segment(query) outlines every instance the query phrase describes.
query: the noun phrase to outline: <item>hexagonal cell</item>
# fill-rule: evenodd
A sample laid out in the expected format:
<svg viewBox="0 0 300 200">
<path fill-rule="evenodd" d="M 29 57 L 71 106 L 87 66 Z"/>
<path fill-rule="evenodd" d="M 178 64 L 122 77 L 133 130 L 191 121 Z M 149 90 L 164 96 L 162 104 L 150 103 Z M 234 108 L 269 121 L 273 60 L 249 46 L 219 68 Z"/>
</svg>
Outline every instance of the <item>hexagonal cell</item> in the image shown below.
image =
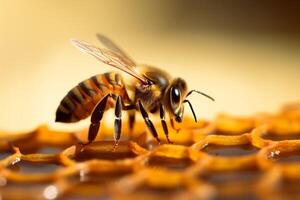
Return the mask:
<svg viewBox="0 0 300 200">
<path fill-rule="evenodd" d="M 47 199 L 44 194 L 45 194 L 45 191 L 49 185 L 50 184 L 42 183 L 7 183 L 7 185 L 3 186 L 1 186 L 0 195 L 1 199 L 18 199 L 22 200 L 31 199 Z"/>
<path fill-rule="evenodd" d="M 40 148 L 34 153 L 45 154 L 57 154 L 61 153 L 64 149 L 63 147 L 57 147 L 49 146 L 45 146 Z"/>
<path fill-rule="evenodd" d="M 290 200 L 296 199 L 294 200 L 299 199 L 300 193 L 299 187 L 300 183 L 300 181 L 285 180 L 280 184 L 279 191 L 279 197 L 282 199 L 292 199 Z"/>
<path fill-rule="evenodd" d="M 180 196 L 184 197 L 182 193 L 186 190 L 183 188 L 155 188 L 144 185 L 138 188 L 131 194 L 131 198 L 128 199 L 155 199 L 159 200 L 172 199 L 176 199 L 176 197 Z M 187 194 L 186 196 L 188 197 Z M 183 198 L 178 198 L 181 199 Z"/>
<path fill-rule="evenodd" d="M 157 167 L 161 167 L 173 170 L 179 171 L 184 170 L 191 165 L 192 165 L 193 162 L 189 159 L 185 158 L 186 159 L 180 159 L 170 158 L 155 156 L 150 158 L 147 164 L 149 167 L 153 167 L 153 168 Z"/>
<path fill-rule="evenodd" d="M 136 157 L 136 155 L 130 148 L 128 144 L 128 142 L 122 141 L 121 141 L 114 151 L 113 147 L 114 143 L 113 141 L 101 141 L 99 142 L 95 142 L 84 147 L 77 146 L 76 154 L 74 159 L 77 161 L 84 161 L 92 159 L 98 159 L 113 160 L 131 158 Z"/>
<path fill-rule="evenodd" d="M 270 152 L 268 158 L 269 159 L 273 161 L 275 161 L 281 163 L 291 163 L 296 162 L 300 163 L 300 150 L 287 152 L 282 151 L 278 150 L 273 150 L 275 151 Z"/>
<path fill-rule="evenodd" d="M 290 140 L 299 140 L 300 138 L 300 133 L 298 134 L 279 134 L 269 133 L 265 133 L 267 134 L 263 134 L 262 137 L 264 139 L 275 141 Z"/>
<path fill-rule="evenodd" d="M 55 171 L 60 168 L 62 167 L 60 166 L 55 164 L 49 163 L 36 163 L 20 160 L 22 161 L 17 162 L 12 165 L 8 166 L 8 168 L 16 172 L 25 173 L 50 173 Z"/>
<path fill-rule="evenodd" d="M 136 156 L 133 152 L 119 152 L 115 153 L 103 152 L 99 152 L 99 153 L 83 151 L 83 152 L 78 153 L 75 158 L 76 161 L 80 161 L 80 162 L 89 160 L 93 159 L 97 159 L 114 160 L 121 159 L 132 158 Z"/>
<path fill-rule="evenodd" d="M 235 116 L 230 116 L 225 114 L 221 114 L 219 115 L 218 115 L 215 121 L 216 125 L 216 130 L 215 134 L 226 135 L 240 135 L 244 133 L 250 132 L 254 127 L 254 119 L 252 118 L 239 117 Z"/>
<path fill-rule="evenodd" d="M 249 155 L 257 153 L 259 149 L 256 148 L 251 145 L 242 145 L 224 146 L 219 145 L 209 144 L 201 151 L 203 151 L 211 155 L 216 156 L 242 156 Z"/>
<path fill-rule="evenodd" d="M 154 150 L 152 154 L 151 154 L 147 163 L 148 166 L 155 167 L 161 167 L 176 170 L 182 170 L 186 168 L 192 164 L 193 163 L 190 159 L 189 156 L 189 152 L 187 147 L 179 145 L 174 145 L 166 144 L 160 146 Z"/>
<path fill-rule="evenodd" d="M 218 172 L 212 172 L 206 173 L 201 176 L 202 177 L 200 178 L 205 180 L 216 187 L 217 188 L 218 194 L 217 193 L 218 198 L 216 199 L 248 199 L 246 200 L 258 199 L 258 198 L 254 193 L 254 188 L 255 184 L 259 181 L 263 174 L 261 171 L 253 169 L 253 170 L 228 171 Z"/>
<path fill-rule="evenodd" d="M 94 185 L 90 186 L 86 186 L 88 187 L 85 193 L 69 193 L 62 196 L 62 199 L 69 200 L 80 200 L 84 199 L 95 200 L 110 200 L 111 198 L 110 196 L 104 193 L 104 194 L 100 192 L 99 187 L 95 186 L 97 185 Z M 95 193 L 88 193 L 93 188 L 94 186 L 94 189 Z"/>
<path fill-rule="evenodd" d="M 100 174 L 96 174 L 92 173 L 94 174 L 89 174 L 82 176 L 77 176 L 69 177 L 68 179 L 72 185 L 72 187 L 63 195 L 62 199 L 110 199 L 110 197 L 108 193 L 108 190 L 109 184 L 117 181 L 121 178 L 128 173 L 112 173 Z"/>
<path fill-rule="evenodd" d="M 250 184 L 254 183 L 259 180 L 259 179 L 263 174 L 263 172 L 255 169 L 251 170 L 240 170 L 234 171 L 210 172 L 206 173 L 201 176 L 203 178 L 210 183 L 214 185 L 220 185 L 230 183 L 245 183 Z"/>
<path fill-rule="evenodd" d="M 234 200 L 232 199 L 239 200 L 261 200 L 261 198 L 255 194 L 252 190 L 250 190 L 246 192 L 233 192 L 229 193 L 225 191 L 219 190 L 218 194 L 216 199 L 221 200 Z"/>
</svg>

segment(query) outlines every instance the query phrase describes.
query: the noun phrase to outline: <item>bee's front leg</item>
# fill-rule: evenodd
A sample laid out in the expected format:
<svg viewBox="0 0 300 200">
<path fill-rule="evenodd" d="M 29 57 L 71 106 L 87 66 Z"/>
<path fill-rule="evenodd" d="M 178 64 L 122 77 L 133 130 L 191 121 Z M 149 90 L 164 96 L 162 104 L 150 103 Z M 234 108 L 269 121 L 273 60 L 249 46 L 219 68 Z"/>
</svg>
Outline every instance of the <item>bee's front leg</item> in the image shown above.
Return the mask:
<svg viewBox="0 0 300 200">
<path fill-rule="evenodd" d="M 171 117 L 170 122 L 172 129 L 176 131 L 177 134 L 181 129 L 180 128 L 176 128 L 174 122 L 173 117 L 172 119 Z"/>
<path fill-rule="evenodd" d="M 160 104 L 160 116 L 161 122 L 166 138 L 169 144 L 170 143 L 174 143 L 170 141 L 169 137 L 169 133 L 167 125 L 165 119 L 165 112 L 164 108 L 162 104 Z"/>
<path fill-rule="evenodd" d="M 139 107 L 139 108 L 143 117 L 148 128 L 151 133 L 155 138 L 158 142 L 160 145 L 160 138 L 159 140 L 157 132 L 152 122 L 149 118 L 148 114 L 142 104 L 140 100 L 138 101 Z"/>
</svg>

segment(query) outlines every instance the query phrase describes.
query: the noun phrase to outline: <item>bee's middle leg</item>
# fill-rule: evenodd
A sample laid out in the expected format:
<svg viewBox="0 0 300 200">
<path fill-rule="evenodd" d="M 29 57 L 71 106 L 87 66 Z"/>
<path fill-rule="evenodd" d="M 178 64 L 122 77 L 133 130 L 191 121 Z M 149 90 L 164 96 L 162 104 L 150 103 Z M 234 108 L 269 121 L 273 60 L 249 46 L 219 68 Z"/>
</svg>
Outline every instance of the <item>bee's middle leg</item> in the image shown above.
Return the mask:
<svg viewBox="0 0 300 200">
<path fill-rule="evenodd" d="M 128 115 L 129 120 L 128 118 L 129 131 L 129 135 L 131 138 L 133 131 L 134 127 L 135 119 L 136 106 L 133 104 L 128 105 L 124 105 L 124 103 L 122 103 L 122 106 L 123 110 L 129 111 L 128 112 L 127 111 Z"/>
<path fill-rule="evenodd" d="M 126 113 L 128 113 L 128 125 L 129 129 L 128 127 L 129 134 L 129 138 L 132 138 L 134 128 L 135 122 L 135 112 L 137 111 L 133 110 L 130 110 Z"/>
<path fill-rule="evenodd" d="M 143 117 L 148 128 L 153 136 L 158 142 L 159 144 L 160 142 L 160 138 L 159 140 L 157 132 L 152 122 L 149 118 L 148 114 L 142 104 L 140 100 L 138 102 L 139 104 L 139 108 Z"/>
</svg>

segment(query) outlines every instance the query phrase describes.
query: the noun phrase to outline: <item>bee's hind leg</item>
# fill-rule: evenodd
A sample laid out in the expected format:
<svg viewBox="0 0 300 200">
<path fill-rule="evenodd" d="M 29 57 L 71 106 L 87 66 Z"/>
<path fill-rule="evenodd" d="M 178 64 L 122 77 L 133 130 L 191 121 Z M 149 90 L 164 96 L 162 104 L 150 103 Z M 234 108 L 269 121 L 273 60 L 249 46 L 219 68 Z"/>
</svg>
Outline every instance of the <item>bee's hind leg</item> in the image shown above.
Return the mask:
<svg viewBox="0 0 300 200">
<path fill-rule="evenodd" d="M 148 114 L 142 104 L 140 100 L 138 101 L 139 105 L 139 108 L 143 117 L 148 128 L 153 136 L 158 142 L 160 145 L 160 138 L 159 140 L 157 132 L 152 122 L 149 118 Z"/>
<path fill-rule="evenodd" d="M 172 144 L 173 142 L 170 141 L 169 137 L 169 133 L 167 125 L 165 119 L 165 112 L 164 108 L 162 104 L 160 104 L 160 116 L 161 122 L 166 138 L 168 143 Z"/>
<path fill-rule="evenodd" d="M 115 151 L 115 150 L 118 145 L 121 134 L 122 122 L 122 118 L 121 120 L 122 114 L 122 101 L 120 96 L 117 96 L 117 98 L 115 108 L 115 119 L 114 126 L 115 134 L 114 132 L 115 143 L 113 147 L 113 151 Z"/>
<path fill-rule="evenodd" d="M 108 94 L 101 99 L 101 100 L 96 106 L 93 111 L 91 115 L 91 122 L 88 133 L 88 141 L 85 145 L 92 143 L 95 139 L 98 133 L 100 126 L 100 122 L 102 119 L 106 106 L 108 98 L 112 95 L 110 94 Z"/>
</svg>

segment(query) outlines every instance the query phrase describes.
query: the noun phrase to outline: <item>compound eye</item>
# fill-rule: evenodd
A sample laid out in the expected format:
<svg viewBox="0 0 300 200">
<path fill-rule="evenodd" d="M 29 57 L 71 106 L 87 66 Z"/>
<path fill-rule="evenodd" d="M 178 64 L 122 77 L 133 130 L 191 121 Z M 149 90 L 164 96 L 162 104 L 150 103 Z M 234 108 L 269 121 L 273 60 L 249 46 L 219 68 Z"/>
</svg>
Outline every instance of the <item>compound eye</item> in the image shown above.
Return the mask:
<svg viewBox="0 0 300 200">
<path fill-rule="evenodd" d="M 172 87 L 171 90 L 171 103 L 172 107 L 177 107 L 179 105 L 181 98 L 181 94 L 180 90 L 176 87 Z"/>
</svg>

